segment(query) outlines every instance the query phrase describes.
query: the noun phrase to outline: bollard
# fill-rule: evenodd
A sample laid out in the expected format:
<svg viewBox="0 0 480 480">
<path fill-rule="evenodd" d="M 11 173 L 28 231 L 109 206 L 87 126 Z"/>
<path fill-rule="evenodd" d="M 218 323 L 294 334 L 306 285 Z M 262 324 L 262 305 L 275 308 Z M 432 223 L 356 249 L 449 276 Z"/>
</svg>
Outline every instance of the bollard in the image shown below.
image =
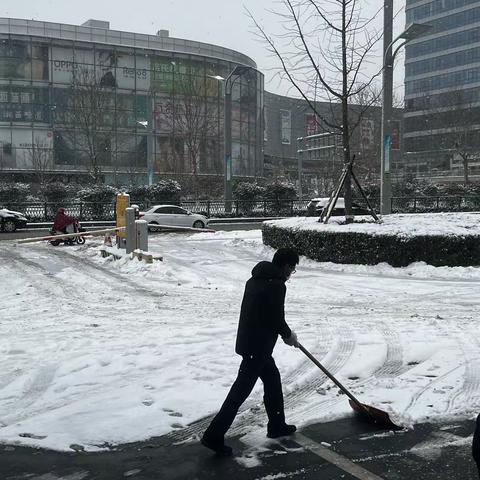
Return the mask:
<svg viewBox="0 0 480 480">
<path fill-rule="evenodd" d="M 136 240 L 136 248 L 139 249 L 143 252 L 148 252 L 148 225 L 147 221 L 143 220 L 135 220 Z"/>
<path fill-rule="evenodd" d="M 135 211 L 133 207 L 129 207 L 125 209 L 126 225 L 126 254 L 131 253 L 136 248 L 135 219 Z"/>
<path fill-rule="evenodd" d="M 125 210 L 129 206 L 130 198 L 128 194 L 121 193 L 117 195 L 115 207 L 116 225 L 118 227 L 125 227 L 126 223 Z M 117 231 L 117 238 L 116 236 L 117 243 L 117 247 L 122 249 L 126 249 L 126 233 L 125 229 L 121 229 L 123 230 Z"/>
</svg>

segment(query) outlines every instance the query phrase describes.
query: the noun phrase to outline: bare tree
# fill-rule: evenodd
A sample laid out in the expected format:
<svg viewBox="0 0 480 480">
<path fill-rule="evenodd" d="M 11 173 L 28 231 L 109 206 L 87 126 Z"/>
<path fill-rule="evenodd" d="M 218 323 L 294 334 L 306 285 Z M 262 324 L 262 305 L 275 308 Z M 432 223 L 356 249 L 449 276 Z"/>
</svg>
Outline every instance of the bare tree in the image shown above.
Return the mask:
<svg viewBox="0 0 480 480">
<path fill-rule="evenodd" d="M 103 174 L 102 166 L 111 162 L 112 145 L 115 139 L 114 120 L 111 110 L 113 99 L 111 87 L 114 85 L 104 79 L 111 77 L 104 76 L 98 80 L 94 70 L 79 68 L 74 70 L 70 93 L 70 110 L 71 120 L 76 129 L 75 140 L 77 144 L 84 153 L 85 166 L 90 175 L 96 183 L 101 183 Z"/>
<path fill-rule="evenodd" d="M 466 97 L 463 90 L 457 89 L 445 93 L 432 100 L 428 98 L 424 99 L 425 105 L 424 113 L 420 121 L 424 122 L 422 128 L 426 128 L 430 133 L 430 137 L 432 141 L 432 151 L 446 152 L 454 160 L 457 155 L 461 160 L 465 185 L 469 184 L 469 172 L 470 162 L 480 155 L 480 143 L 478 139 L 478 124 L 480 105 Z"/>
<path fill-rule="evenodd" d="M 53 159 L 53 150 L 51 144 L 44 139 L 36 136 L 30 148 L 27 149 L 27 156 L 32 166 L 39 184 L 43 186 L 46 182 L 49 172 L 54 168 Z"/>
<path fill-rule="evenodd" d="M 188 172 L 193 175 L 195 183 L 200 170 L 200 157 L 203 152 L 207 153 L 208 139 L 218 137 L 218 99 L 215 95 L 218 90 L 218 81 L 209 79 L 204 75 L 200 76 L 193 66 L 184 73 L 178 74 L 175 83 L 176 96 L 174 101 L 170 99 L 165 109 L 167 120 L 176 136 L 183 140 Z M 177 155 L 177 148 L 173 147 L 173 153 Z"/>
<path fill-rule="evenodd" d="M 372 27 L 372 22 L 375 17 L 363 18 L 360 0 L 283 0 L 284 13 L 274 12 L 279 16 L 285 32 L 273 38 L 255 20 L 251 14 L 260 36 L 268 45 L 269 50 L 279 61 L 281 65 L 280 77 L 288 79 L 294 89 L 304 98 L 319 120 L 320 129 L 342 135 L 344 165 L 351 161 L 351 145 L 353 132 L 360 122 L 364 112 L 370 105 L 359 106 L 353 113 L 349 107 L 361 93 L 369 89 L 381 71 L 373 75 L 366 73 L 367 65 L 373 59 L 375 46 L 382 35 Z M 344 191 L 347 222 L 352 221 L 351 198 L 351 180 L 348 174 Z M 331 110 L 329 116 L 319 109 L 316 99 L 331 102 Z"/>
</svg>

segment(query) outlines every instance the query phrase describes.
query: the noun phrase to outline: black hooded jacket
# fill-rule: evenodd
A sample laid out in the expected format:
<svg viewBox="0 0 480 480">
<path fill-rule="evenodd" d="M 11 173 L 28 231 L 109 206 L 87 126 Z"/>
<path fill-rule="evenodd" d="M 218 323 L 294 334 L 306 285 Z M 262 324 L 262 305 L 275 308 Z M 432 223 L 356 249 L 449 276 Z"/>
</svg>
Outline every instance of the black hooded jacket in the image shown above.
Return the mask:
<svg viewBox="0 0 480 480">
<path fill-rule="evenodd" d="M 255 266 L 252 271 L 252 277 L 247 281 L 242 303 L 235 349 L 236 353 L 243 356 L 248 355 L 271 355 L 279 335 L 285 338 L 289 338 L 292 332 L 285 321 L 284 308 L 286 289 L 285 283 L 286 279 L 280 268 L 270 262 L 262 261 Z"/>
</svg>

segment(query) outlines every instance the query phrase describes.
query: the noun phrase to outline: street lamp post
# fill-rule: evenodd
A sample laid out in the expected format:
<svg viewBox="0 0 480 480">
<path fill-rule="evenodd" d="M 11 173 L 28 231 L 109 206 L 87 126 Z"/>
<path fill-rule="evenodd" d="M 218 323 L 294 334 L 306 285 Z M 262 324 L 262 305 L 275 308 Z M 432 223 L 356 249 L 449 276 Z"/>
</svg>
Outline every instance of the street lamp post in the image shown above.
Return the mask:
<svg viewBox="0 0 480 480">
<path fill-rule="evenodd" d="M 382 111 L 382 135 L 381 154 L 380 213 L 383 215 L 391 213 L 391 174 L 390 170 L 391 160 L 392 114 L 393 106 L 393 68 L 395 57 L 401 47 L 411 40 L 424 34 L 432 28 L 430 25 L 414 23 L 392 41 L 393 33 L 393 0 L 384 0 L 384 17 L 383 82 Z M 392 51 L 393 45 L 400 39 L 404 40 L 395 50 L 392 55 Z"/>
<path fill-rule="evenodd" d="M 253 67 L 242 65 L 236 65 L 226 78 L 219 75 L 208 75 L 209 77 L 220 81 L 224 81 L 225 85 L 224 98 L 224 184 L 225 211 L 230 213 L 232 202 L 232 179 L 233 175 L 232 162 L 232 89 L 236 80 L 249 70 L 254 70 Z"/>
</svg>

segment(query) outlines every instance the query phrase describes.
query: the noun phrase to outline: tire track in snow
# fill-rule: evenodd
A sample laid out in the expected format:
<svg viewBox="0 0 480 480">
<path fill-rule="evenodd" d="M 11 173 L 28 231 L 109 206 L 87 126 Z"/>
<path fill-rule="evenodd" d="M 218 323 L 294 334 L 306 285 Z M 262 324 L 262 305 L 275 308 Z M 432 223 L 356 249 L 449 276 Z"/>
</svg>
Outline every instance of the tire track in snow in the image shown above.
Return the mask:
<svg viewBox="0 0 480 480">
<path fill-rule="evenodd" d="M 27 381 L 24 389 L 23 389 L 18 397 L 2 406 L 0 407 L 7 413 L 0 417 L 0 422 L 6 425 L 22 420 L 31 416 L 31 412 L 27 413 L 24 411 L 41 398 L 51 385 L 56 373 L 57 367 L 53 366 L 45 366 L 37 369 L 34 375 Z M 8 414 L 9 407 L 14 407 L 17 413 Z"/>
<path fill-rule="evenodd" d="M 397 333 L 385 328 L 383 334 L 387 347 L 387 352 L 384 364 L 377 369 L 369 378 L 355 384 L 355 387 L 365 386 L 374 378 L 390 378 L 398 376 L 414 366 L 403 366 L 403 350 L 399 342 Z M 229 431 L 231 435 L 241 435 L 254 424 L 258 423 L 259 415 L 266 416 L 261 400 L 253 400 L 245 403 L 240 411 L 234 424 Z M 316 394 L 317 390 L 329 380 L 327 376 L 321 372 L 313 381 L 309 381 L 298 389 L 285 394 L 285 410 L 290 411 L 289 418 L 296 419 L 295 412 L 295 406 L 313 394 Z M 338 349 L 333 348 L 329 355 L 335 355 L 331 362 L 325 363 L 325 367 L 335 375 L 340 370 L 345 366 L 352 354 L 356 343 L 352 340 L 341 340 L 338 344 Z M 174 431 L 165 436 L 176 441 L 183 441 L 201 434 L 208 426 L 214 415 L 210 415 L 195 422 L 183 429 Z M 344 401 L 344 397 L 339 397 L 315 404 L 311 409 L 302 410 L 302 416 L 304 412 L 327 410 L 339 402 Z M 312 367 L 317 371 L 315 366 L 308 359 L 302 365 L 300 377 Z M 296 378 L 296 374 L 293 373 L 283 378 L 283 384 Z M 349 337 L 343 331 L 342 337 Z M 317 357 L 322 358 L 316 351 Z"/>
<path fill-rule="evenodd" d="M 240 435 L 250 428 L 254 424 L 258 423 L 259 413 L 263 416 L 266 415 L 262 404 L 262 400 L 259 398 L 250 400 L 244 403 L 230 431 L 230 435 Z M 333 360 L 325 364 L 327 368 L 333 372 L 337 372 L 347 362 L 353 351 L 355 342 L 351 340 L 340 339 L 329 354 L 329 356 L 333 356 Z M 180 430 L 175 430 L 163 436 L 175 442 L 181 442 L 198 436 L 207 428 L 214 415 L 210 415 L 195 422 Z M 323 375 L 318 378 L 313 382 L 309 382 L 298 389 L 286 394 L 284 400 L 286 410 L 300 400 L 307 397 L 317 388 L 327 380 L 327 376 Z"/>
<path fill-rule="evenodd" d="M 321 338 L 312 349 L 312 354 L 322 359 L 328 352 L 332 344 L 334 335 L 332 333 L 331 329 L 326 326 L 322 326 L 322 336 Z M 287 385 L 294 382 L 299 378 L 303 377 L 308 371 L 312 369 L 313 364 L 309 359 L 302 355 L 301 363 L 296 368 L 292 370 L 286 375 L 282 377 L 282 384 Z"/>
<path fill-rule="evenodd" d="M 387 347 L 387 352 L 385 362 L 372 373 L 372 377 L 381 378 L 389 378 L 399 376 L 411 367 L 404 366 L 403 361 L 403 350 L 398 333 L 391 330 L 384 324 L 384 329 L 382 333 L 384 339 Z"/>
<path fill-rule="evenodd" d="M 463 362 L 462 364 L 458 365 L 441 375 L 432 380 L 413 395 L 408 404 L 403 411 L 403 415 L 408 415 L 408 412 L 415 407 L 415 406 L 424 395 L 431 390 L 438 384 L 447 378 L 459 369 L 465 366 Z"/>
<path fill-rule="evenodd" d="M 462 386 L 453 393 L 449 399 L 445 413 L 453 413 L 463 406 L 468 405 L 476 410 L 475 406 L 479 404 L 480 380 L 480 356 L 475 352 L 479 352 L 480 348 L 480 343 L 474 333 L 470 338 L 470 345 L 460 343 L 465 360 L 465 372 Z"/>
<path fill-rule="evenodd" d="M 84 270 L 85 267 L 89 268 L 89 272 L 94 274 L 97 281 L 104 284 L 105 280 L 104 276 L 108 277 L 114 281 L 113 285 L 118 284 L 120 277 L 121 279 L 122 288 L 127 287 L 125 290 L 130 290 L 130 293 L 140 293 L 145 296 L 158 299 L 165 295 L 160 292 L 143 287 L 121 272 L 117 271 L 113 271 L 103 266 L 96 263 L 85 257 L 78 257 L 75 255 L 59 250 L 55 250 L 51 252 L 53 256 L 71 261 L 77 265 L 81 265 Z M 72 264 L 70 267 L 75 268 Z M 102 277 L 99 274 L 105 275 Z"/>
<path fill-rule="evenodd" d="M 54 377 L 57 367 L 49 366 L 41 366 L 33 376 L 24 380 L 26 387 L 21 393 L 10 395 L 6 393 L 9 385 L 20 375 L 28 373 L 21 371 L 17 372 L 16 378 L 6 377 L 0 388 L 0 397 L 3 393 L 7 401 L 3 406 L 0 402 L 0 410 L 6 412 L 16 410 L 13 414 L 4 416 L 0 419 L 4 424 L 16 422 L 65 406 L 65 404 L 74 402 L 86 395 L 98 392 L 105 388 L 106 384 L 95 385 L 80 392 L 61 397 L 55 401 L 49 401 L 47 405 L 30 408 L 33 404 L 37 402 L 48 389 Z M 42 257 L 33 260 L 18 254 L 14 257 L 7 255 L 0 248 L 0 257 L 17 266 L 13 270 L 15 274 L 24 276 L 28 284 L 32 285 L 40 295 L 50 303 L 53 294 L 57 295 L 65 300 L 73 300 L 76 305 L 71 305 L 72 310 L 77 311 L 79 302 L 83 304 L 84 298 L 84 292 L 80 292 L 77 286 L 72 286 L 65 280 L 56 277 L 47 266 L 42 264 Z M 81 262 L 84 270 L 83 261 L 68 254 L 60 255 L 70 261 L 73 257 L 77 263 Z M 99 276 L 97 271 L 96 280 L 104 285 L 106 279 Z M 143 374 L 139 373 L 133 379 L 142 378 Z M 71 267 L 63 262 L 62 268 Z M 56 318 L 52 313 L 52 323 Z M 162 295 L 156 294 L 157 299 Z M 99 302 L 99 307 L 104 302 Z M 66 301 L 63 307 L 67 307 Z M 104 308 L 110 308 L 107 304 Z M 40 254 L 37 250 L 35 253 Z"/>
<path fill-rule="evenodd" d="M 35 288 L 49 296 L 52 294 L 51 290 L 45 284 L 45 278 L 48 278 L 56 282 L 56 286 L 60 288 L 62 294 L 66 296 L 70 291 L 67 292 L 65 282 L 61 282 L 57 279 L 54 276 L 49 270 L 40 264 L 19 255 L 12 257 L 11 255 L 7 255 L 0 250 L 0 258 L 5 261 L 11 264 L 21 266 L 28 267 L 33 270 L 42 274 L 43 276 L 41 281 L 37 276 L 30 275 L 22 268 L 15 269 L 16 275 L 23 274 L 30 284 L 35 284 Z"/>
<path fill-rule="evenodd" d="M 389 378 L 397 377 L 414 366 L 403 365 L 403 350 L 398 340 L 398 334 L 386 327 L 382 332 L 385 343 L 387 348 L 387 352 L 384 363 L 379 367 L 368 377 L 360 381 L 356 382 L 347 388 L 357 389 L 366 387 L 370 382 L 376 379 Z M 302 410 L 301 414 L 294 416 L 294 420 L 301 421 L 301 418 L 305 413 L 310 414 L 313 412 L 327 412 L 338 403 L 345 401 L 345 397 L 342 395 L 334 398 L 327 399 L 320 402 L 309 408 Z"/>
</svg>

